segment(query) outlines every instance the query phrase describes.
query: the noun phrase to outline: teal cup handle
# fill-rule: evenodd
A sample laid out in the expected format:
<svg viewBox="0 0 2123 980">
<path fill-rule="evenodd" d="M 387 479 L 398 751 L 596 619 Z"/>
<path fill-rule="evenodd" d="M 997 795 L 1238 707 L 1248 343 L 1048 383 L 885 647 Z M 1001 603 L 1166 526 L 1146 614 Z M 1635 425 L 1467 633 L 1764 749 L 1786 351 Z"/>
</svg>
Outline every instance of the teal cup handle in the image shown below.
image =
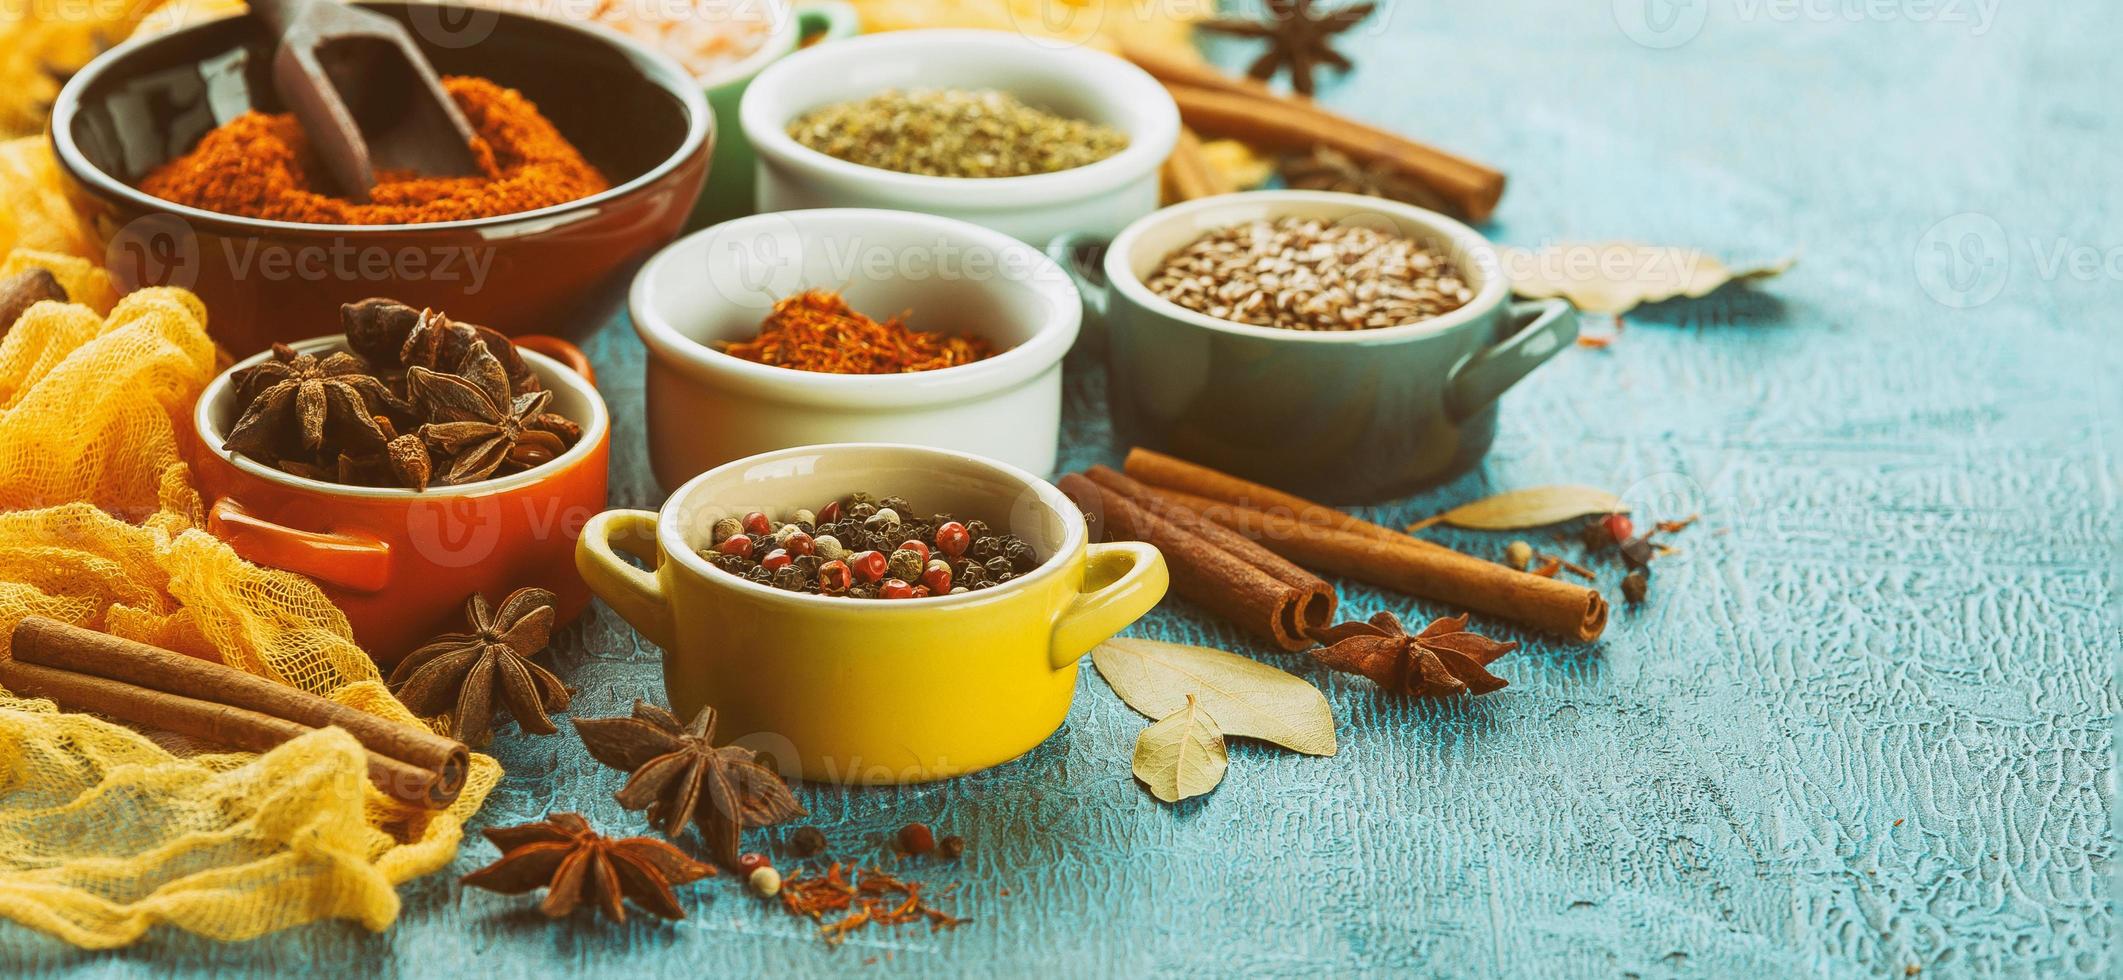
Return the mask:
<svg viewBox="0 0 2123 980">
<path fill-rule="evenodd" d="M 861 31 L 859 15 L 852 4 L 843 0 L 817 0 L 796 5 L 794 10 L 799 26 L 799 45 L 810 43 L 813 39 L 830 40 L 853 36 Z"/>
<path fill-rule="evenodd" d="M 1461 421 L 1489 406 L 1536 367 L 1575 342 L 1579 329 L 1573 308 L 1566 300 L 1552 298 L 1510 304 L 1506 313 L 1507 322 L 1513 325 L 1505 338 L 1473 354 L 1453 368 L 1447 380 L 1445 406 L 1448 416 Z"/>
<path fill-rule="evenodd" d="M 1111 299 L 1111 287 L 1104 274 L 1102 261 L 1093 262 L 1086 267 L 1079 264 L 1078 256 L 1085 249 L 1098 247 L 1100 258 L 1110 241 L 1107 236 L 1078 232 L 1069 232 L 1055 237 L 1048 244 L 1045 250 L 1049 258 L 1065 271 L 1074 284 L 1082 302 L 1082 326 L 1080 331 L 1079 348 L 1095 350 L 1102 346 Z"/>
</svg>

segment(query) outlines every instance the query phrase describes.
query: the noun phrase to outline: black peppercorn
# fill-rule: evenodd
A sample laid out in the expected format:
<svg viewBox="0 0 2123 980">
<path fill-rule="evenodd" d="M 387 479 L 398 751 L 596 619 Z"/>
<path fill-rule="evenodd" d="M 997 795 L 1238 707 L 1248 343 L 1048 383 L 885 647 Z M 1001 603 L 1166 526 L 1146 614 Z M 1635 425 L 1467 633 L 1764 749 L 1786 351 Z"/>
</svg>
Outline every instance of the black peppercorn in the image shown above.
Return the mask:
<svg viewBox="0 0 2123 980">
<path fill-rule="evenodd" d="M 954 569 L 954 582 L 970 589 L 980 587 L 987 583 L 988 578 L 986 568 L 974 562 L 968 561 L 962 563 L 962 567 Z"/>
<path fill-rule="evenodd" d="M 950 835 L 941 839 L 938 843 L 939 852 L 947 859 L 958 859 L 963 853 L 966 847 L 966 841 L 959 835 Z"/>
<path fill-rule="evenodd" d="M 1029 546 L 1020 539 L 1013 536 L 1005 540 L 1002 549 L 1003 556 L 1009 559 L 1016 570 L 1021 572 L 1030 570 L 1038 565 L 1038 559 Z"/>
<path fill-rule="evenodd" d="M 976 540 L 982 537 L 992 535 L 991 527 L 984 521 L 975 519 L 964 522 L 969 535 Z"/>
<path fill-rule="evenodd" d="M 912 507 L 903 496 L 891 495 L 883 498 L 879 502 L 879 507 L 893 510 L 902 515 L 907 515 L 913 513 Z"/>
<path fill-rule="evenodd" d="M 1006 557 L 998 555 L 985 561 L 984 565 L 992 578 L 998 581 L 1005 581 L 1014 574 L 1014 564 Z"/>
<path fill-rule="evenodd" d="M 809 857 L 824 851 L 828 843 L 822 831 L 815 827 L 807 826 L 795 829 L 788 841 L 788 850 L 794 857 Z"/>
<path fill-rule="evenodd" d="M 775 587 L 789 591 L 804 591 L 812 578 L 792 563 L 777 569 L 773 574 L 771 582 Z"/>
<path fill-rule="evenodd" d="M 1001 541 L 995 536 L 989 535 L 975 538 L 969 554 L 978 560 L 985 561 L 1000 556 L 1002 547 Z"/>
<path fill-rule="evenodd" d="M 864 501 L 849 504 L 844 511 L 847 517 L 859 522 L 872 516 L 879 510 L 875 504 Z"/>
<path fill-rule="evenodd" d="M 1631 572 L 1623 579 L 1621 589 L 1626 600 L 1632 604 L 1641 604 L 1645 599 L 1648 592 L 1648 576 L 1647 571 L 1641 568 Z"/>
</svg>

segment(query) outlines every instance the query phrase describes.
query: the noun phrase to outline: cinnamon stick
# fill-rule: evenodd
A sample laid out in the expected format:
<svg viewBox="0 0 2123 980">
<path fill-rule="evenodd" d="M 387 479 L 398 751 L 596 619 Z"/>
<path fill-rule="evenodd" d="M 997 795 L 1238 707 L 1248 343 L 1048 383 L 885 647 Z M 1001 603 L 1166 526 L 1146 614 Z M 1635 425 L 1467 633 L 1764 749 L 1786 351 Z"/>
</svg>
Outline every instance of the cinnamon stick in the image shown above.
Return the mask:
<svg viewBox="0 0 2123 980">
<path fill-rule="evenodd" d="M 1368 165 L 1389 168 L 1436 191 L 1459 215 L 1478 223 L 1492 215 L 1505 189 L 1505 175 L 1480 163 L 1325 110 L 1310 102 L 1301 102 L 1273 93 L 1266 98 L 1225 89 L 1167 82 L 1167 89 L 1179 108 L 1184 124 L 1205 135 L 1236 138 L 1245 142 L 1288 151 L 1306 151 L 1324 144 Z"/>
<path fill-rule="evenodd" d="M 243 750 L 264 752 L 316 729 L 256 711 L 155 690 L 107 678 L 0 658 L 0 684 L 17 694 L 50 699 L 64 708 L 102 715 L 121 722 L 153 728 Z M 387 795 L 407 803 L 438 809 L 453 803 L 463 783 L 461 774 L 454 784 L 446 785 L 436 772 L 372 751 L 367 752 L 369 780 Z"/>
<path fill-rule="evenodd" d="M 1125 464 L 1128 473 L 1174 505 L 1184 507 L 1251 538 L 1298 564 L 1519 623 L 1581 642 L 1594 640 L 1603 632 L 1609 610 L 1604 599 L 1595 589 L 1526 573 L 1392 530 L 1308 500 L 1153 451 L 1132 449 Z"/>
<path fill-rule="evenodd" d="M 1144 447 L 1132 448 L 1124 462 L 1125 473 L 1136 480 L 1163 490 L 1175 490 L 1221 503 L 1288 516 L 1307 524 L 1396 542 L 1413 541 L 1422 546 L 1438 548 L 1444 547 L 1365 520 L 1341 510 Z"/>
<path fill-rule="evenodd" d="M 259 752 L 293 736 L 289 734 L 262 746 L 256 744 L 268 734 L 336 726 L 348 731 L 377 758 L 395 761 L 426 776 L 415 780 L 392 768 L 392 784 L 378 786 L 409 802 L 445 807 L 462 789 L 470 756 L 464 744 L 418 727 L 395 722 L 230 667 L 42 617 L 27 617 L 15 628 L 12 641 L 13 661 L 133 687 L 168 698 L 155 702 L 169 709 L 170 718 L 122 718 L 211 739 L 213 735 L 188 731 L 178 725 L 200 726 L 223 713 L 200 707 L 227 708 L 293 725 L 262 728 L 251 718 L 238 727 L 250 741 L 226 743 Z M 110 709 L 84 703 L 85 709 L 120 716 Z"/>
<path fill-rule="evenodd" d="M 1107 540 L 1134 540 L 1154 544 L 1166 558 L 1175 592 L 1287 651 L 1296 651 L 1312 645 L 1308 630 L 1331 622 L 1334 600 L 1331 586 L 1278 559 L 1272 572 L 1216 545 L 1199 533 L 1204 527 L 1187 528 L 1152 513 L 1124 495 L 1079 474 L 1068 474 L 1057 484 L 1083 511 L 1100 536 Z"/>
<path fill-rule="evenodd" d="M 1191 129 L 1182 126 L 1173 151 L 1166 163 L 1165 175 L 1169 197 L 1174 201 L 1184 201 L 1233 192 L 1237 189 L 1226 176 L 1212 165 L 1204 154 L 1199 136 Z"/>
</svg>

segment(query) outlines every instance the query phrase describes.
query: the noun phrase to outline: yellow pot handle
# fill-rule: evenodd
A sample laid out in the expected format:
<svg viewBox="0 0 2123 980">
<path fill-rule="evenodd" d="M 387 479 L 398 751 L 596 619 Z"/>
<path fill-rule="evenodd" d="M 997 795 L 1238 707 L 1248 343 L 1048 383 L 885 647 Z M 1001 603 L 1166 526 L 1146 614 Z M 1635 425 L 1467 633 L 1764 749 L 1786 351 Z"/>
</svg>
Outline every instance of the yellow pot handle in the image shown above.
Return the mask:
<svg viewBox="0 0 2123 980">
<path fill-rule="evenodd" d="M 616 552 L 621 551 L 652 564 L 658 561 L 655 513 L 641 510 L 612 510 L 595 515 L 585 526 L 577 542 L 575 558 L 578 571 L 591 590 L 651 642 L 668 652 L 674 647 L 673 613 L 668 599 L 656 574 L 633 566 Z"/>
<path fill-rule="evenodd" d="M 1088 588 L 1065 609 L 1052 631 L 1050 653 L 1052 666 L 1057 670 L 1070 666 L 1093 647 L 1126 628 L 1154 607 L 1165 595 L 1170 580 L 1162 554 L 1151 544 L 1136 542 L 1109 542 L 1089 545 L 1084 577 Z"/>
</svg>

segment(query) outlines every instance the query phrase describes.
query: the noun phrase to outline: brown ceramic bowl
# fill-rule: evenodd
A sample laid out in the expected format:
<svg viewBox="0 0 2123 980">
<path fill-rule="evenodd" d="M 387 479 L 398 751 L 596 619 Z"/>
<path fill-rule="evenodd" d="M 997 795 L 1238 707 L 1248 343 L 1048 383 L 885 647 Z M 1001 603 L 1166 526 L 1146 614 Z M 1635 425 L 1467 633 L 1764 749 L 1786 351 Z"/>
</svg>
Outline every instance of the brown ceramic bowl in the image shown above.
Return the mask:
<svg viewBox="0 0 2123 980">
<path fill-rule="evenodd" d="M 190 150 L 204 134 L 247 110 L 283 111 L 270 82 L 270 45 L 255 17 L 239 15 L 128 43 L 100 56 L 66 85 L 54 106 L 51 138 L 77 210 L 107 248 L 108 265 L 124 286 L 173 285 L 192 289 L 207 303 L 212 335 L 239 357 L 283 342 L 337 331 L 339 304 L 381 294 L 510 333 L 587 334 L 616 311 L 634 266 L 677 236 L 703 187 L 715 128 L 699 86 L 674 61 L 603 29 L 515 14 L 424 4 L 380 3 L 365 6 L 407 23 L 440 73 L 484 77 L 523 92 L 614 185 L 607 191 L 566 204 L 494 218 L 415 225 L 314 225 L 221 215 L 152 198 L 133 186 L 153 168 Z"/>
</svg>

